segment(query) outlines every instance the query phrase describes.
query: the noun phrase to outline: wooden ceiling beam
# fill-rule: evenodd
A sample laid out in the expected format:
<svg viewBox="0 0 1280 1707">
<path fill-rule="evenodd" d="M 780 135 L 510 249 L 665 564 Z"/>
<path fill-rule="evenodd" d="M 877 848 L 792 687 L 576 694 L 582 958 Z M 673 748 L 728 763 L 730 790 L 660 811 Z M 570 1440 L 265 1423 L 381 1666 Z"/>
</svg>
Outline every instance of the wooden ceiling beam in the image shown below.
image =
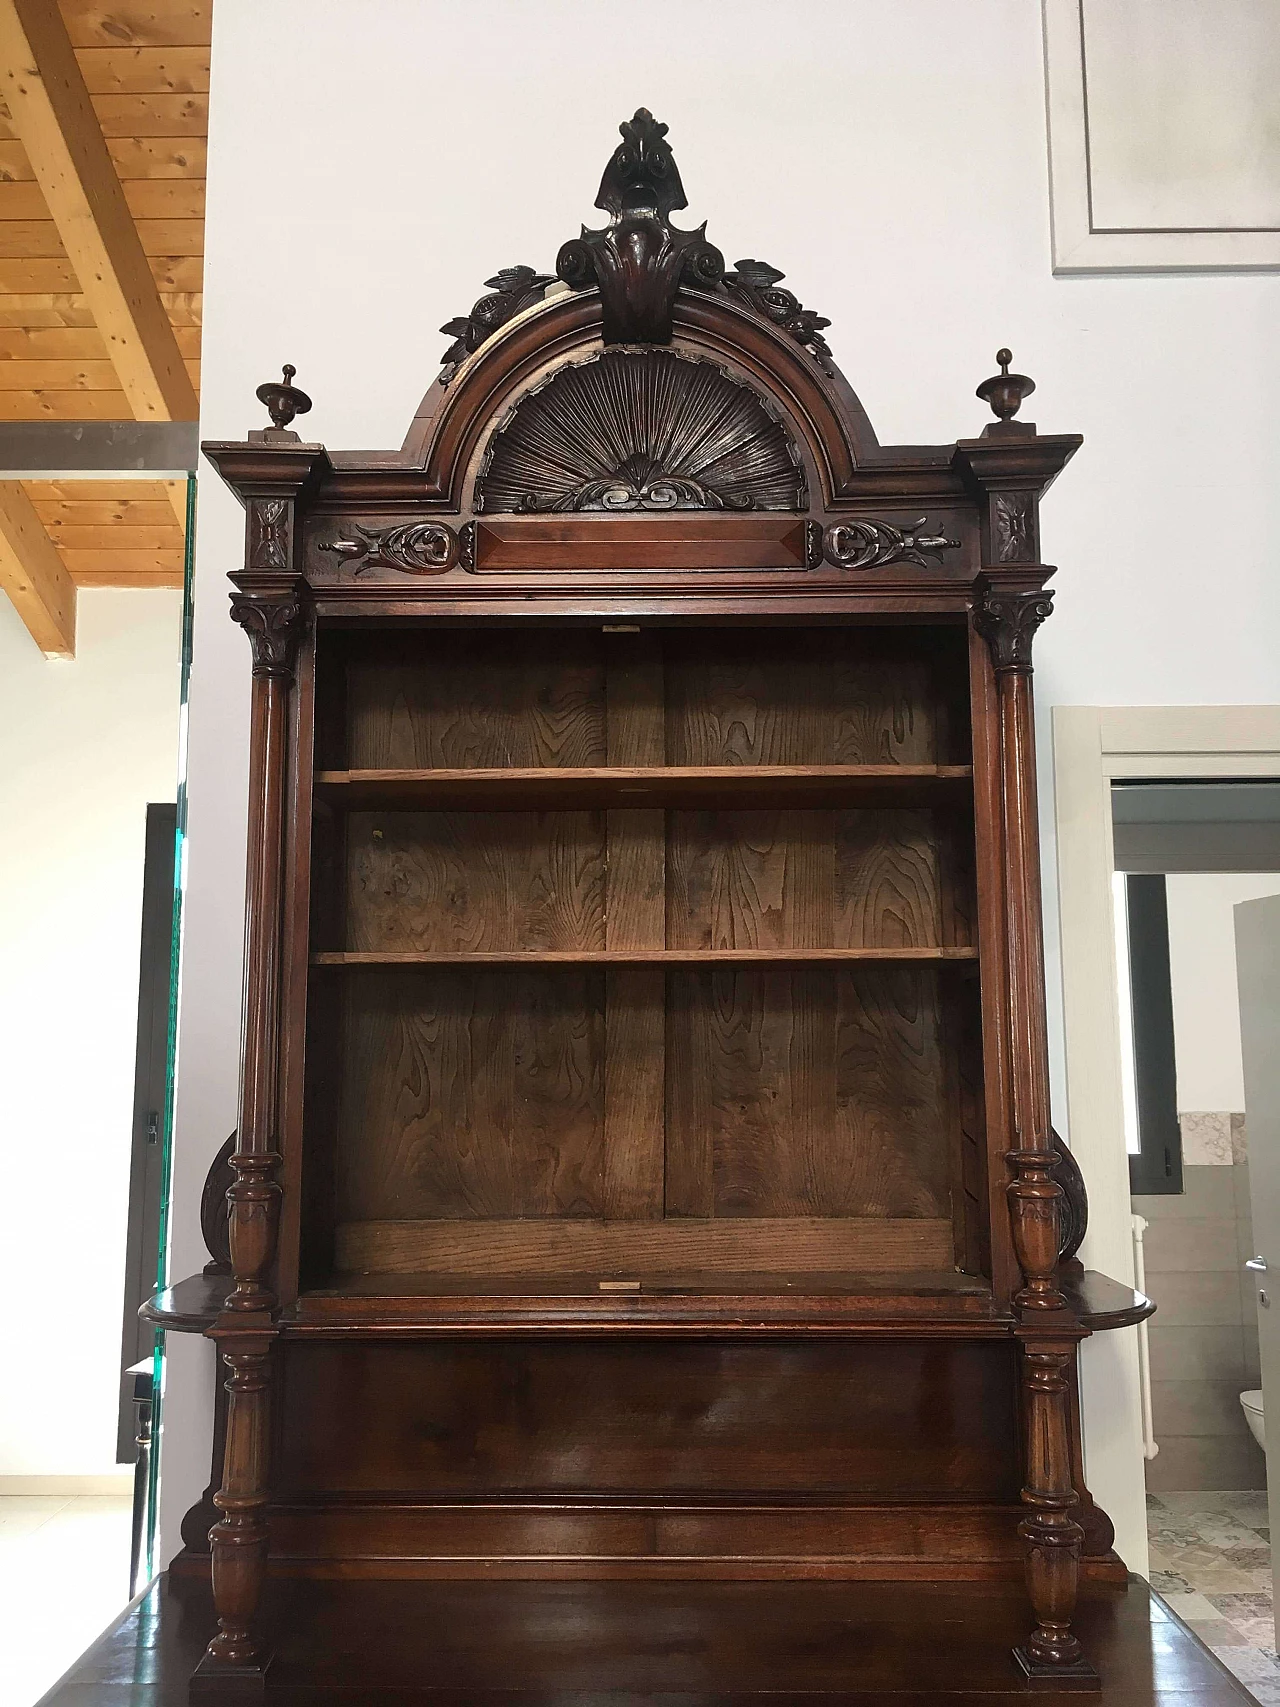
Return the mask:
<svg viewBox="0 0 1280 1707">
<path fill-rule="evenodd" d="M 38 647 L 50 658 L 75 657 L 76 587 L 59 553 L 50 540 L 32 504 L 18 481 L 0 481 L 0 585 L 9 597 Z"/>
<path fill-rule="evenodd" d="M 48 0 L 0 0 L 0 84 L 15 132 L 22 143 L 85 298 L 91 308 L 132 413 L 137 420 L 194 420 L 199 416 L 197 399 L 88 93 L 59 8 Z M 185 523 L 185 502 L 171 499 L 180 521 Z"/>
</svg>

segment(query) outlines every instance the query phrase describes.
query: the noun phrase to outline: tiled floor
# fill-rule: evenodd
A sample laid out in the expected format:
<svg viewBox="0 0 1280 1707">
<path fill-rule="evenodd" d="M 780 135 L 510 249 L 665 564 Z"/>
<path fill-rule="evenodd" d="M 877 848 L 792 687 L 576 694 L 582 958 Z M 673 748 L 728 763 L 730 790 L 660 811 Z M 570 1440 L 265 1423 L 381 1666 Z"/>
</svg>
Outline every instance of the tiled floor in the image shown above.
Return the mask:
<svg viewBox="0 0 1280 1707">
<path fill-rule="evenodd" d="M 0 1702 L 5 1707 L 31 1707 L 127 1604 L 131 1525 L 131 1500 L 120 1497 L 54 1497 L 0 1497 L 0 1602 L 4 1607 L 4 1639 L 0 1647 Z"/>
<path fill-rule="evenodd" d="M 1273 1611 L 1270 1538 L 1266 1491 L 1200 1491 L 1147 1495 L 1151 1584 L 1264 1707 L 1280 1707 L 1280 1665 Z"/>
</svg>

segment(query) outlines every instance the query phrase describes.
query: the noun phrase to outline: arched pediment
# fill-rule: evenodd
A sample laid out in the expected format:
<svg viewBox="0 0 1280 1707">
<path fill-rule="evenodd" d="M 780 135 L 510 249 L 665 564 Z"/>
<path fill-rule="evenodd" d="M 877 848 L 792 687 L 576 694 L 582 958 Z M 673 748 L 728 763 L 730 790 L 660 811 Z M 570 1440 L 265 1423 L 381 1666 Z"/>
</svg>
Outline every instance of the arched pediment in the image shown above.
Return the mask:
<svg viewBox="0 0 1280 1707">
<path fill-rule="evenodd" d="M 468 508 L 486 450 L 531 397 L 548 392 L 556 374 L 600 359 L 612 348 L 602 338 L 601 302 L 597 291 L 557 294 L 516 314 L 450 373 L 448 366 L 425 396 L 400 452 L 404 464 L 423 470 L 429 486 L 456 508 Z M 620 346 L 626 350 L 666 351 L 684 364 L 703 364 L 752 397 L 767 419 L 779 423 L 793 446 L 808 489 L 826 503 L 838 496 L 855 468 L 875 458 L 880 448 L 858 399 L 833 365 L 825 373 L 814 356 L 774 324 L 725 296 L 680 291 L 673 304 L 672 337 L 669 346 Z"/>
<path fill-rule="evenodd" d="M 704 230 L 683 231 L 671 224 L 669 213 L 687 204 L 663 127 L 643 109 L 621 127 L 623 139 L 607 166 L 596 204 L 611 216 L 607 225 L 563 243 L 556 261 L 557 280 L 528 266 L 505 267 L 470 311 L 441 328 L 452 338 L 440 376 L 425 396 L 401 451 L 401 464 L 424 471 L 428 486 L 455 507 L 546 507 L 557 507 L 568 495 L 567 479 L 544 469 L 544 486 L 513 497 L 503 483 L 515 452 L 547 428 L 571 393 L 584 409 L 617 407 L 608 378 L 661 377 L 684 402 L 694 393 L 724 427 L 724 442 L 709 447 L 710 456 L 682 447 L 697 467 L 732 463 L 734 479 L 702 481 L 685 467 L 655 466 L 642 421 L 623 433 L 612 468 L 601 443 L 593 460 L 548 443 L 542 448 L 578 468 L 577 487 L 640 493 L 661 476 L 663 505 L 674 494 L 693 507 L 698 487 L 710 508 L 731 494 L 749 501 L 737 507 L 800 507 L 777 459 L 786 440 L 807 491 L 836 500 L 854 470 L 880 449 L 859 401 L 836 368 L 822 333 L 829 323 L 785 287 L 780 269 L 746 258 L 729 270 Z M 640 351 L 668 353 L 646 364 Z M 513 434 L 499 451 L 496 435 Z"/>
</svg>

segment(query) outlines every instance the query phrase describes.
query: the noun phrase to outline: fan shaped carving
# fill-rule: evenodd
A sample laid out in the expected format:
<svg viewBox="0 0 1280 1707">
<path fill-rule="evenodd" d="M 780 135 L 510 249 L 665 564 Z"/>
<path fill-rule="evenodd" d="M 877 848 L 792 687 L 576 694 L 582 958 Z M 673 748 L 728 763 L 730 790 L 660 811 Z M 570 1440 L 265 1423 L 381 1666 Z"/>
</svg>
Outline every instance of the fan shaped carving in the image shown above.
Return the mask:
<svg viewBox="0 0 1280 1707">
<path fill-rule="evenodd" d="M 650 511 L 695 509 L 798 510 L 807 503 L 803 467 L 786 429 L 756 393 L 715 365 L 668 349 L 609 348 L 583 362 L 560 368 L 522 399 L 491 441 L 476 486 L 474 507 L 477 512 Z"/>
</svg>

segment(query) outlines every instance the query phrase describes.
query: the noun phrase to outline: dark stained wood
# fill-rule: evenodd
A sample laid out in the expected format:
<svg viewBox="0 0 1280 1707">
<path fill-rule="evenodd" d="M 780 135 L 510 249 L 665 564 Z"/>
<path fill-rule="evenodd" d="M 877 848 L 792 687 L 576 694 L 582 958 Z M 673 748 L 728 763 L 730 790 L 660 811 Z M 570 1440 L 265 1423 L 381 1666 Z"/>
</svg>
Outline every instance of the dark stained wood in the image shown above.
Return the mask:
<svg viewBox="0 0 1280 1707">
<path fill-rule="evenodd" d="M 380 1685 L 380 1664 L 417 1643 L 404 1693 L 480 1699 L 501 1681 L 563 1704 L 581 1687 L 692 1701 L 835 1689 L 867 1701 L 1111 1686 L 1105 1618 L 1072 1629 L 1077 1587 L 1120 1578 L 1108 1521 L 1085 1489 L 1073 1357 L 1088 1332 L 1138 1319 L 1147 1303 L 1065 1263 L 1046 1064 L 1029 641 L 1047 611 L 1038 498 L 1080 444 L 1010 418 L 955 446 L 883 448 L 779 266 L 724 257 L 667 218 L 684 200 L 660 125 L 639 113 L 600 190 L 610 228 L 565 245 L 558 296 L 528 267 L 505 268 L 466 318 L 400 452 L 331 453 L 280 425 L 207 451 L 247 508 L 236 611 L 255 639 L 243 1103 L 229 1199 L 234 1296 L 208 1327 L 233 1369 L 212 1564 L 222 1628 L 192 1687 L 266 1689 Z M 560 1576 L 567 1598 L 447 1604 L 479 1622 L 481 1653 L 402 1599 L 383 1655 L 376 1595 L 362 1625 L 336 1600 L 325 1620 L 286 1591 L 258 1618 L 268 1559 L 295 1592 L 304 1576 Z M 816 1603 L 769 1599 L 793 1575 L 796 1595 L 883 1578 L 887 1593 L 820 1618 Z M 698 1596 L 757 1579 L 761 1631 L 720 1623 Z M 591 1599 L 584 1579 L 617 1577 L 651 1596 L 648 1622 Z M 208 1297 L 156 1301 L 156 1320 L 200 1326 Z M 663 1626 L 673 1584 L 689 1597 L 692 1638 Z M 985 1606 L 977 1591 L 1018 1571 L 1027 1590 Z M 903 1599 L 926 1579 L 967 1585 L 952 1598 Z M 179 1571 L 206 1566 L 193 1511 Z"/>
<path fill-rule="evenodd" d="M 841 969 L 834 971 L 729 969 L 671 974 L 668 1013 L 668 1214 L 934 1217 L 949 1212 L 947 1154 L 937 1113 L 942 1085 L 938 982 L 928 972 Z"/>
<path fill-rule="evenodd" d="M 449 951 L 319 951 L 310 958 L 313 966 L 360 966 L 499 965 L 514 966 L 561 965 L 726 965 L 744 963 L 850 963 L 858 961 L 892 964 L 960 964 L 978 960 L 978 950 L 965 947 L 812 948 L 673 949 Z"/>
<path fill-rule="evenodd" d="M 554 972 L 437 969 L 429 972 L 365 972 L 347 985 L 338 1146 L 337 1213 L 341 1221 L 385 1218 L 590 1216 L 601 1212 L 603 1176 L 603 978 L 600 972 L 562 968 Z"/>
<path fill-rule="evenodd" d="M 503 632 L 423 633 L 381 654 L 371 649 L 351 660 L 347 679 L 348 762 L 351 767 L 380 769 L 602 766 L 607 762 L 604 673 L 597 635 L 569 630 L 523 636 L 519 645 Z"/>
<path fill-rule="evenodd" d="M 784 1211 L 755 1217 L 740 1210 L 704 1220 L 687 1217 L 670 1202 L 672 1171 L 669 1161 L 665 1220 L 587 1220 L 588 1210 L 569 1209 L 520 1220 L 499 1220 L 490 1211 L 465 1219 L 460 1207 L 456 1219 L 402 1219 L 342 1222 L 336 1230 L 336 1259 L 341 1270 L 414 1273 L 437 1271 L 456 1274 L 593 1274 L 602 1278 L 650 1276 L 699 1270 L 710 1273 L 752 1270 L 795 1275 L 842 1270 L 852 1275 L 898 1270 L 914 1271 L 946 1268 L 952 1256 L 951 1221 L 939 1215 L 805 1215 Z M 459 1206 L 477 1201 L 471 1179 L 454 1169 L 439 1194 Z M 559 1157 L 545 1163 L 548 1173 Z"/>
<path fill-rule="evenodd" d="M 347 831 L 348 892 L 346 910 L 347 948 L 360 952 L 416 952 L 531 951 L 605 948 L 606 829 L 600 813 L 388 813 L 350 813 Z M 626 898 L 628 871 L 619 872 L 620 895 Z"/>
<path fill-rule="evenodd" d="M 372 1499 L 594 1500 L 606 1494 L 666 1503 L 678 1495 L 704 1504 L 859 1503 L 869 1499 L 929 1502 L 941 1496 L 1009 1507 L 1011 1533 L 1017 1500 L 1015 1352 L 1008 1339 L 981 1341 L 768 1342 L 561 1340 L 347 1344 L 289 1342 L 284 1351 L 275 1498 L 286 1503 L 338 1493 Z"/>
<path fill-rule="evenodd" d="M 1028 1694 L 1006 1655 L 1024 1615 L 1022 1591 L 1009 1583 L 841 1582 L 357 1582 L 277 1579 L 268 1588 L 265 1612 L 277 1648 L 270 1698 L 292 1707 L 326 1698 L 350 1707 L 600 1707 L 759 1707 L 785 1699 L 790 1707 L 1008 1707 Z M 1103 1678 L 1099 1707 L 1248 1707 L 1252 1697 L 1145 1584 L 1135 1579 L 1126 1587 L 1086 1589 L 1079 1606 L 1079 1628 Z M 212 1625 L 207 1584 L 174 1575 L 161 1578 L 119 1618 L 46 1698 L 45 1707 L 187 1707 L 188 1676 Z M 1052 1705 L 1072 1698 L 1049 1693 L 1034 1698 Z"/>
</svg>

